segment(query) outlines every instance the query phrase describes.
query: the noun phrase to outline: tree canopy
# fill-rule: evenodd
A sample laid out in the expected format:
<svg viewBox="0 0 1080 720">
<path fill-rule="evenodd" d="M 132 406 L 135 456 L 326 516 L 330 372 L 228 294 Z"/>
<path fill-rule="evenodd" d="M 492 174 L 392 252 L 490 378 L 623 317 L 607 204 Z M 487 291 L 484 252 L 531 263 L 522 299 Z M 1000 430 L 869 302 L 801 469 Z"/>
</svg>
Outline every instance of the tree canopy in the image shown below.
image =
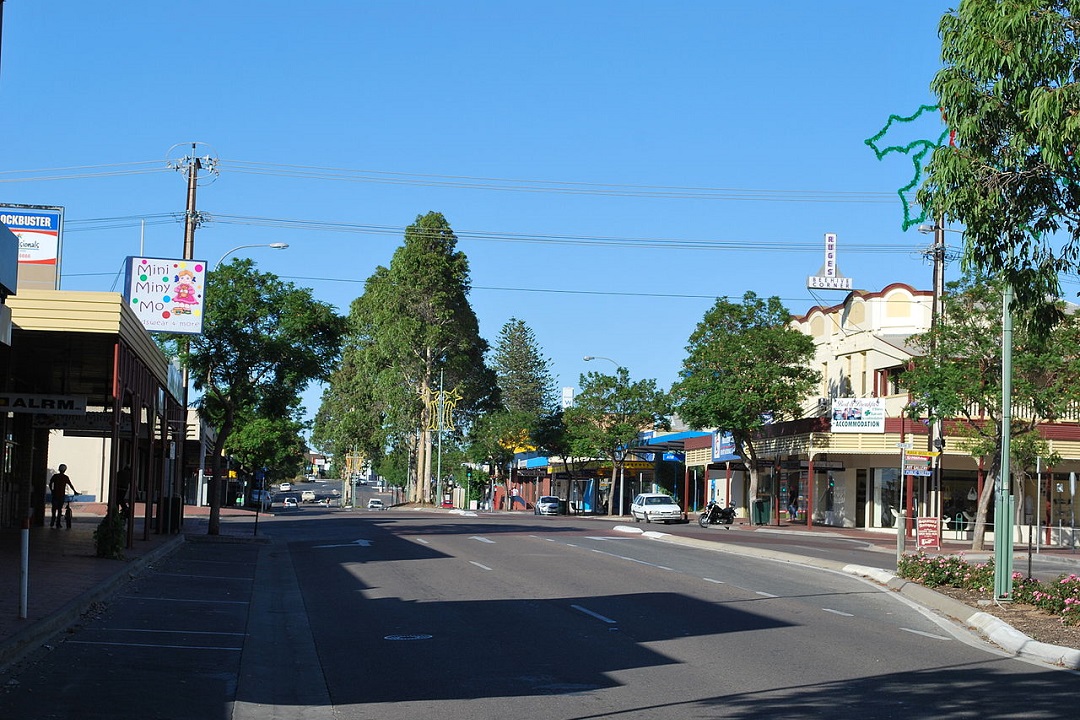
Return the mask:
<svg viewBox="0 0 1080 720">
<path fill-rule="evenodd" d="M 995 484 L 1001 473 L 1001 451 L 1003 447 L 1001 337 L 1003 302 L 1003 281 L 968 272 L 958 282 L 951 283 L 943 299 L 943 312 L 932 330 L 911 340 L 927 354 L 913 358 L 901 381 L 913 396 L 912 415 L 947 421 L 946 430 L 953 437 L 945 441 L 956 443 L 977 459 L 987 458 L 989 478 L 977 505 L 973 550 L 981 550 L 988 509 Z M 1080 324 L 1075 314 L 1060 312 L 1060 321 L 1048 330 L 1028 331 L 1025 323 L 1018 323 L 1013 335 L 1012 403 L 1022 411 L 1014 414 L 1010 427 L 1011 454 L 1022 468 L 1031 466 L 1037 454 L 1046 459 L 1051 455 L 1036 431 L 1040 423 L 1058 419 L 1080 400 Z"/>
<path fill-rule="evenodd" d="M 431 433 L 437 426 L 436 399 L 440 386 L 457 391 L 452 421 L 461 423 L 494 406 L 496 395 L 494 375 L 483 360 L 489 344 L 479 335 L 478 321 L 467 299 L 470 287 L 468 259 L 457 247 L 457 239 L 444 216 L 434 211 L 420 216 L 405 231 L 404 244 L 396 250 L 388 267 L 379 267 L 366 282 L 364 294 L 352 303 L 342 367 L 332 378 L 317 419 L 319 436 L 332 438 L 336 448 L 361 447 L 375 455 L 411 458 L 415 483 L 410 485 L 410 499 L 425 502 L 431 500 Z M 329 427 L 336 419 L 348 419 L 342 428 Z"/>
<path fill-rule="evenodd" d="M 250 259 L 236 259 L 208 273 L 203 334 L 191 337 L 185 348 L 181 342 L 181 359 L 189 369 L 194 388 L 202 392 L 198 405 L 201 416 L 218 430 L 218 449 L 230 446 L 230 437 L 240 421 L 300 419 L 299 397 L 310 382 L 326 378 L 338 356 L 343 322 L 330 305 L 316 301 L 310 289 L 296 287 L 273 274 L 256 272 Z M 214 454 L 210 486 L 210 535 L 219 533 L 221 500 L 220 451 Z"/>
<path fill-rule="evenodd" d="M 750 497 L 756 497 L 758 484 L 755 434 L 768 422 L 799 418 L 806 398 L 820 382 L 820 374 L 809 368 L 814 355 L 813 339 L 790 326 L 791 315 L 777 297 L 763 299 L 748 291 L 740 304 L 719 298 L 690 336 L 679 379 L 672 389 L 676 413 L 693 428 L 730 431 L 750 471 Z"/>
<path fill-rule="evenodd" d="M 510 411 L 519 411 L 538 416 L 551 413 L 555 408 L 557 398 L 555 380 L 551 373 L 552 361 L 544 356 L 533 331 L 524 321 L 512 317 L 501 329 L 492 354 L 492 368 L 495 372 L 503 406 Z"/>
<path fill-rule="evenodd" d="M 533 331 L 524 321 L 512 317 L 501 329 L 491 354 L 491 367 L 495 375 L 500 405 L 499 409 L 485 414 L 470 423 L 468 441 L 468 456 L 473 462 L 486 464 L 491 468 L 496 479 L 506 479 L 507 470 L 516 452 L 522 452 L 538 447 L 537 435 L 542 422 L 556 410 L 555 380 L 551 374 L 551 360 L 545 358 Z"/>
<path fill-rule="evenodd" d="M 964 0 L 940 21 L 943 66 L 931 83 L 954 141 L 934 151 L 918 200 L 933 217 L 964 226 L 967 259 L 985 273 L 1002 278 L 1014 287 L 1017 305 L 1028 308 L 1024 318 L 1038 327 L 1050 327 L 1056 318 L 1054 305 L 1045 303 L 1046 297 L 1059 297 L 1058 273 L 1075 269 L 1080 248 L 1080 169 L 1074 154 L 1080 146 L 1080 36 L 1074 0 Z"/>
<path fill-rule="evenodd" d="M 629 449 L 642 431 L 669 427 L 670 401 L 667 393 L 659 390 L 654 379 L 631 382 L 627 368 L 619 367 L 614 375 L 592 372 L 579 376 L 580 389 L 573 406 L 563 413 L 568 448 L 573 456 L 590 458 L 603 457 L 612 462 L 611 488 L 615 488 L 619 470 L 625 461 Z M 608 493 L 607 512 L 612 512 L 611 504 L 613 493 Z"/>
</svg>

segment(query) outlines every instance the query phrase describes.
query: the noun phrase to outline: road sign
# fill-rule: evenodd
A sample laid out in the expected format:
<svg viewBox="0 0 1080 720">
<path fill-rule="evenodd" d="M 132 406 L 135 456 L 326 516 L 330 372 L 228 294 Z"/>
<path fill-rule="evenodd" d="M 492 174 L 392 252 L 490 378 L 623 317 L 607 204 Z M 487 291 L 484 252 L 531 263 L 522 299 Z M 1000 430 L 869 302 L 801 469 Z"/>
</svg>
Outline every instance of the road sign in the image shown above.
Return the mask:
<svg viewBox="0 0 1080 720">
<path fill-rule="evenodd" d="M 932 457 L 930 453 L 913 453 L 907 452 L 904 464 L 904 473 L 908 475 L 928 477 L 932 475 L 932 471 L 931 467 L 932 461 Z"/>
<path fill-rule="evenodd" d="M 906 450 L 910 450 L 914 448 L 914 444 L 911 440 L 906 442 L 901 442 L 896 444 L 896 447 Z"/>
</svg>

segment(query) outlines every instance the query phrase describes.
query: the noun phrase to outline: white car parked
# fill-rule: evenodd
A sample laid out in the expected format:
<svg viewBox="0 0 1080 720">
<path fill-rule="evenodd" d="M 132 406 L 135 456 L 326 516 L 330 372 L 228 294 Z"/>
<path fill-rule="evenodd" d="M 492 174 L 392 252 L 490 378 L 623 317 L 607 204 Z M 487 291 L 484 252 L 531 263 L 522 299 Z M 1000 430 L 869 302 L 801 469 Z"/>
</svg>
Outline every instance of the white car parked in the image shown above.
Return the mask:
<svg viewBox="0 0 1080 720">
<path fill-rule="evenodd" d="M 667 523 L 683 521 L 683 512 L 679 505 L 668 495 L 659 493 L 643 493 L 638 495 L 633 499 L 630 510 L 635 522 L 640 522 L 643 518 L 647 524 L 654 521 Z"/>
<path fill-rule="evenodd" d="M 372 510 L 384 510 L 385 506 L 382 500 L 377 498 L 373 498 L 368 501 L 367 505 L 367 509 Z"/>
</svg>

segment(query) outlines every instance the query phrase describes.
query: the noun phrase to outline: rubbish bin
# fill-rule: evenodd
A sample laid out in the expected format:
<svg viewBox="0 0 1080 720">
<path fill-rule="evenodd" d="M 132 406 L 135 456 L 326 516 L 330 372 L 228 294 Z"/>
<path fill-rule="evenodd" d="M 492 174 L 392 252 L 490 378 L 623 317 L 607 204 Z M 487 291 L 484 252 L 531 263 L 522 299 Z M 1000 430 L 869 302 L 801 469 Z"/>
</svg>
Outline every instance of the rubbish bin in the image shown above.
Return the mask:
<svg viewBox="0 0 1080 720">
<path fill-rule="evenodd" d="M 168 533 L 179 533 L 181 530 L 180 526 L 181 522 L 183 502 L 183 498 L 179 496 L 164 497 L 160 500 L 157 530 L 160 532 L 165 532 L 165 527 L 160 523 L 166 523 L 165 518 L 167 518 Z"/>
<path fill-rule="evenodd" d="M 560 499 L 559 502 L 558 515 L 568 515 L 569 513 L 568 504 L 567 500 Z"/>
<path fill-rule="evenodd" d="M 756 498 L 752 504 L 752 523 L 756 525 L 768 525 L 771 519 L 771 502 L 770 498 Z"/>
</svg>

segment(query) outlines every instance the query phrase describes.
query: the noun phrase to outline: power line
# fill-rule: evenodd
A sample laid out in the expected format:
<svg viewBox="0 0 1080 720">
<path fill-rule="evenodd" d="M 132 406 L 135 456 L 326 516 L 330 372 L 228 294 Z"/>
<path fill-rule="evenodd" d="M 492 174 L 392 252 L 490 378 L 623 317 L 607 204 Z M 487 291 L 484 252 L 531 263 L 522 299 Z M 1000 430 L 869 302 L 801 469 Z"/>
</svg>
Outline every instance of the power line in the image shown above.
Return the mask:
<svg viewBox="0 0 1080 720">
<path fill-rule="evenodd" d="M 47 181 L 111 177 L 157 173 L 167 171 L 158 161 L 139 161 L 126 163 L 76 166 L 30 170 L 16 170 L 0 171 L 0 183 L 9 183 L 39 181 Z"/>
<path fill-rule="evenodd" d="M 236 173 L 321 180 L 484 190 L 667 199 L 736 200 L 783 202 L 840 203 L 895 203 L 897 198 L 894 192 L 756 189 L 691 186 L 646 185 L 473 176 L 428 174 L 266 163 L 237 160 L 222 160 L 223 167 Z"/>
<path fill-rule="evenodd" d="M 667 238 L 523 233 L 461 230 L 454 233 L 461 240 L 534 244 L 646 249 L 684 250 L 779 252 L 820 252 L 820 241 L 748 240 L 702 240 Z M 305 220 L 209 213 L 200 213 L 202 222 L 287 229 L 291 231 L 330 232 L 402 237 L 407 227 L 346 222 Z M 148 226 L 183 222 L 183 213 L 164 213 L 141 216 L 130 216 L 67 221 L 66 228 L 73 231 L 112 229 L 140 225 L 144 220 Z M 874 253 L 923 252 L 922 242 L 910 244 L 902 243 L 845 243 L 845 252 Z"/>
<path fill-rule="evenodd" d="M 605 296 L 612 297 L 642 297 L 672 299 L 704 300 L 713 301 L 721 298 L 734 302 L 741 302 L 742 296 L 723 296 L 703 294 L 668 293 L 633 291 L 607 291 L 572 289 L 511 287 L 505 286 L 471 285 L 470 290 L 476 290 L 498 292 L 513 292 L 564 295 Z M 359 279 L 336 277 L 328 277 L 280 275 L 281 279 L 293 282 L 324 283 L 340 283 L 352 285 L 364 285 L 367 279 Z M 68 273 L 63 277 L 110 277 L 113 273 L 94 272 L 96 273 Z M 779 298 L 784 302 L 806 302 L 805 296 L 796 298 Z M 815 295 L 821 307 L 829 307 L 839 303 L 825 304 Z M 911 303 L 918 305 L 918 301 L 912 300 Z"/>
<path fill-rule="evenodd" d="M 814 190 L 795 189 L 791 190 L 586 182 L 576 181 L 433 174 L 281 164 L 239 160 L 222 160 L 220 168 L 242 174 L 315 180 L 511 192 L 545 193 L 662 199 L 815 203 L 868 203 L 891 204 L 897 201 L 895 192 Z M 169 167 L 155 160 L 123 163 L 75 166 L 39 169 L 0 171 L 0 183 L 81 179 L 167 172 Z"/>
</svg>

